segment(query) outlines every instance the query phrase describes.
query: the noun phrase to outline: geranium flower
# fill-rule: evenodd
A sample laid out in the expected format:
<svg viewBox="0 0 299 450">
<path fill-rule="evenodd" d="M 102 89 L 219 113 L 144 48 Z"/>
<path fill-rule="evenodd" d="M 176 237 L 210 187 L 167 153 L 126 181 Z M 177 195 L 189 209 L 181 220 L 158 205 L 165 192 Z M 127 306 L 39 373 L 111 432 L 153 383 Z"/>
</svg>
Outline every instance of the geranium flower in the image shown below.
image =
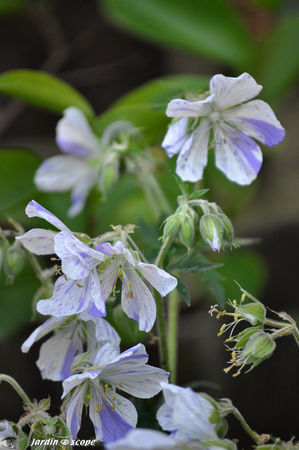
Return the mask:
<svg viewBox="0 0 299 450">
<path fill-rule="evenodd" d="M 219 74 L 212 77 L 210 84 L 209 97 L 195 101 L 189 101 L 181 99 L 174 99 L 168 105 L 166 112 L 167 116 L 177 118 L 170 126 L 162 144 L 170 158 L 179 152 L 177 163 L 176 173 L 185 181 L 195 182 L 201 179 L 208 159 L 209 144 L 215 148 L 215 164 L 230 180 L 242 185 L 246 185 L 252 182 L 256 177 L 262 164 L 262 152 L 256 140 L 271 147 L 279 143 L 285 137 L 285 131 L 268 104 L 261 100 L 250 100 L 258 95 L 262 88 L 249 74 L 244 73 L 238 77 L 227 77 Z"/>
<path fill-rule="evenodd" d="M 118 394 L 115 390 L 120 390 L 139 398 L 151 398 L 161 390 L 161 382 L 166 382 L 168 378 L 168 373 L 161 369 L 147 365 L 148 357 L 144 346 L 139 344 L 119 354 L 112 345 L 106 344 L 94 355 L 90 355 L 82 361 L 84 372 L 73 375 L 63 382 L 64 393 L 63 397 L 69 394 L 69 398 L 66 410 L 66 422 L 74 437 L 80 430 L 83 404 L 88 402 L 90 419 L 93 423 L 97 439 L 104 441 L 113 441 L 122 437 L 131 429 L 136 428 L 137 414 L 135 407 L 130 401 Z M 89 361 L 90 368 L 86 367 Z"/>
</svg>

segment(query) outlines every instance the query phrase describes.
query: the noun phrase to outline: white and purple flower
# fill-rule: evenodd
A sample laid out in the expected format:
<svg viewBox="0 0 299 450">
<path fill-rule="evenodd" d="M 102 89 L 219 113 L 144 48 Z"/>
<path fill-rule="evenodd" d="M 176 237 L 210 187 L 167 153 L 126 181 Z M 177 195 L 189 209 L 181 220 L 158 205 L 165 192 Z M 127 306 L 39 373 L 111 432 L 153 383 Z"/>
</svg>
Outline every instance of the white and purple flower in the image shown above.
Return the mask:
<svg viewBox="0 0 299 450">
<path fill-rule="evenodd" d="M 37 328 L 34 331 L 23 344 L 21 348 L 23 353 L 27 353 L 33 344 L 54 330 L 53 336 L 43 343 L 40 349 L 39 358 L 36 363 L 40 370 L 43 379 L 49 379 L 53 381 L 63 380 L 71 376 L 71 366 L 76 356 L 84 352 L 84 345 L 86 345 L 87 351 L 94 351 L 109 342 L 119 352 L 120 339 L 119 335 L 109 323 L 105 319 L 88 315 L 81 314 L 80 317 L 74 316 L 67 319 L 53 317 L 49 319 Z"/>
<path fill-rule="evenodd" d="M 121 304 L 124 311 L 129 317 L 139 322 L 139 329 L 143 331 L 150 331 L 156 319 L 156 306 L 155 301 L 151 292 L 142 278 L 143 278 L 155 289 L 159 292 L 161 296 L 165 296 L 177 286 L 177 279 L 155 265 L 141 262 L 135 261 L 131 252 L 125 248 L 121 241 L 117 241 L 114 246 L 107 242 L 97 245 L 97 250 L 109 257 L 105 262 L 99 276 L 104 298 L 107 299 L 115 287 L 118 277 L 122 280 Z"/>
<path fill-rule="evenodd" d="M 201 179 L 208 159 L 208 149 L 211 144 L 215 149 L 215 159 L 216 167 L 224 173 L 230 180 L 242 185 L 250 184 L 256 177 L 262 165 L 262 153 L 259 146 L 255 140 L 271 147 L 282 141 L 285 135 L 285 131 L 268 104 L 261 100 L 250 100 L 258 95 L 262 88 L 249 74 L 244 73 L 238 77 L 226 77 L 220 74 L 213 76 L 210 82 L 209 96 L 202 100 L 194 101 L 175 99 L 169 103 L 166 112 L 167 116 L 177 118 L 170 126 L 162 144 L 169 157 L 179 153 L 177 164 L 176 173 L 185 181 L 195 182 Z"/>
<path fill-rule="evenodd" d="M 67 424 L 73 436 L 77 436 L 81 423 L 83 405 L 88 402 L 90 419 L 93 423 L 97 439 L 104 441 L 114 441 L 122 437 L 130 430 L 136 427 L 137 419 L 137 413 L 133 404 L 115 391 L 120 390 L 139 398 L 150 398 L 161 391 L 161 383 L 167 383 L 168 373 L 161 369 L 147 365 L 148 357 L 144 346 L 139 344 L 119 354 L 112 345 L 106 344 L 94 355 L 89 355 L 84 361 L 84 368 L 82 372 L 71 376 L 63 382 L 64 393 L 63 397 L 69 396 L 66 411 Z M 89 361 L 90 368 L 86 367 Z"/>
</svg>

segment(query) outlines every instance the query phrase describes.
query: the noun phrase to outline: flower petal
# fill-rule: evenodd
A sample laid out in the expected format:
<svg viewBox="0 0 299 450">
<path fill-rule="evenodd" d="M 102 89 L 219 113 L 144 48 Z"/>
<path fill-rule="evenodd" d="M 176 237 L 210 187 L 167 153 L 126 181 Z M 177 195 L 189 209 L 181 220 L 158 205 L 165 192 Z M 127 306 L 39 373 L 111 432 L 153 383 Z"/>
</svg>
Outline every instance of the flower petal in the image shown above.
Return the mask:
<svg viewBox="0 0 299 450">
<path fill-rule="evenodd" d="M 87 324 L 91 321 L 93 322 L 95 329 L 95 333 L 96 341 L 104 343 L 104 342 L 108 342 L 115 347 L 118 348 L 120 344 L 120 338 L 118 334 L 115 329 L 111 326 L 109 322 L 104 319 L 100 317 L 91 317 L 86 312 L 80 314 L 80 319 L 85 321 L 89 321 Z"/>
<path fill-rule="evenodd" d="M 254 100 L 227 111 L 223 112 L 223 118 L 236 127 L 245 134 L 250 136 L 271 147 L 282 141 L 285 135 L 285 130 L 277 119 L 272 109 L 268 104 L 261 100 Z"/>
<path fill-rule="evenodd" d="M 79 431 L 81 425 L 82 413 L 83 406 L 84 402 L 85 393 L 86 389 L 85 388 L 81 389 L 78 389 L 71 399 L 66 408 L 66 422 L 68 427 L 71 432 L 73 437 L 76 437 Z"/>
<path fill-rule="evenodd" d="M 90 190 L 95 183 L 97 176 L 97 172 L 92 169 L 88 171 L 87 176 L 82 177 L 74 187 L 71 194 L 71 202 L 72 204 L 70 208 L 67 213 L 69 217 L 74 217 L 78 215 L 83 209 L 88 195 Z"/>
<path fill-rule="evenodd" d="M 110 295 L 114 287 L 118 274 L 119 262 L 118 258 L 113 258 L 106 268 L 101 272 L 100 270 L 99 274 L 99 278 L 103 293 L 104 299 L 106 300 Z"/>
<path fill-rule="evenodd" d="M 170 436 L 162 432 L 157 430 L 137 428 L 128 432 L 125 437 L 114 442 L 108 443 L 105 446 L 106 449 L 111 450 L 140 450 L 141 448 L 144 450 L 178 450 L 182 447 Z M 196 450 L 200 450 L 198 446 Z"/>
<path fill-rule="evenodd" d="M 156 416 L 157 419 L 161 428 L 166 431 L 172 431 L 176 430 L 177 426 L 174 422 L 173 417 L 173 412 L 175 405 L 175 401 L 176 397 L 180 391 L 184 389 L 184 388 L 177 386 L 173 384 L 168 384 L 162 383 L 161 388 L 162 386 L 165 402 L 158 410 Z"/>
<path fill-rule="evenodd" d="M 54 381 L 63 380 L 71 376 L 71 367 L 74 360 L 75 356 L 83 352 L 83 342 L 81 336 L 77 330 L 77 324 L 75 321 L 65 328 L 59 331 L 41 345 L 39 357 L 37 364 L 41 372 L 42 378 Z"/>
<path fill-rule="evenodd" d="M 71 156 L 61 155 L 56 155 L 44 161 L 38 169 L 34 177 L 34 181 L 38 189 L 48 192 L 63 192 L 72 189 L 83 178 L 87 178 L 96 172 L 84 162 Z"/>
<path fill-rule="evenodd" d="M 210 131 L 210 123 L 207 119 L 203 119 L 198 127 L 194 131 L 182 149 L 177 161 L 176 173 L 178 174 L 183 181 L 189 181 L 194 182 L 200 180 L 202 177 L 203 172 L 208 160 L 208 147 Z"/>
<path fill-rule="evenodd" d="M 118 255 L 124 255 L 127 261 L 134 266 L 135 264 L 134 259 L 131 253 L 128 249 L 124 247 L 123 243 L 120 241 L 118 241 L 113 245 L 108 242 L 104 242 L 96 246 L 96 249 L 100 252 L 106 255 L 115 257 Z"/>
<path fill-rule="evenodd" d="M 63 320 L 52 317 L 46 321 L 41 325 L 33 331 L 33 332 L 22 345 L 21 349 L 23 353 L 27 353 L 30 349 L 33 344 L 59 326 L 59 324 Z"/>
<path fill-rule="evenodd" d="M 58 123 L 56 129 L 56 142 L 62 151 L 73 154 L 80 157 L 85 158 L 92 156 L 100 152 L 100 148 L 96 139 L 84 114 L 76 107 L 69 107 L 64 112 L 63 118 Z"/>
<path fill-rule="evenodd" d="M 38 255 L 47 255 L 55 253 L 54 246 L 54 239 L 57 233 L 52 230 L 47 230 L 37 228 L 39 229 L 34 229 L 30 230 L 22 236 L 17 236 L 16 239 L 20 241 L 25 248 L 31 252 Z"/>
<path fill-rule="evenodd" d="M 54 288 L 53 296 L 49 299 L 41 300 L 37 303 L 37 310 L 40 314 L 47 315 L 51 315 L 57 317 L 71 316 L 72 315 L 77 314 L 89 308 L 92 301 L 91 292 L 91 278 L 87 277 L 86 279 L 74 281 L 70 279 L 66 279 L 64 274 L 57 279 Z"/>
<path fill-rule="evenodd" d="M 230 180 L 242 185 L 250 184 L 256 177 L 262 164 L 262 153 L 258 145 L 249 137 L 240 131 L 234 132 L 224 134 L 223 130 L 219 127 L 215 127 L 215 159 L 216 165 Z"/>
<path fill-rule="evenodd" d="M 221 110 L 226 109 L 230 107 L 241 103 L 251 99 L 258 95 L 261 90 L 262 90 L 262 86 L 257 84 L 253 77 L 247 73 L 243 73 L 238 77 L 227 77 L 220 74 L 213 76 L 210 82 L 210 92 L 215 96 L 214 98 L 216 109 Z"/>
<path fill-rule="evenodd" d="M 90 360 L 96 365 L 104 366 L 106 364 L 110 363 L 111 361 L 118 360 L 119 354 L 118 349 L 117 349 L 109 342 L 108 342 L 99 349 L 97 351 L 93 358 L 91 356 Z"/>
<path fill-rule="evenodd" d="M 73 375 L 63 381 L 62 385 L 63 387 L 63 394 L 61 398 L 63 399 L 69 392 L 86 381 L 87 380 L 92 380 L 96 379 L 99 375 L 101 371 L 99 370 L 93 370 L 95 371 L 91 371 Z M 81 387 L 83 388 L 84 387 L 84 383 Z"/>
<path fill-rule="evenodd" d="M 133 404 L 128 400 L 111 390 L 109 390 L 104 396 L 95 386 L 91 386 L 90 394 L 91 396 L 89 407 L 89 414 L 94 426 L 97 439 L 101 440 L 105 442 L 114 441 L 124 436 L 129 431 L 137 425 L 137 412 Z"/>
<path fill-rule="evenodd" d="M 122 308 L 129 317 L 139 322 L 139 330 L 149 332 L 152 328 L 156 318 L 156 304 L 150 291 L 146 285 L 132 267 L 130 268 L 122 269 L 123 277 L 121 299 Z"/>
<path fill-rule="evenodd" d="M 170 124 L 167 132 L 161 145 L 166 151 L 168 156 L 171 157 L 179 152 L 182 148 L 190 135 L 186 134 L 187 128 L 188 119 L 185 117 L 181 119 Z"/>
<path fill-rule="evenodd" d="M 171 100 L 167 107 L 166 112 L 167 117 L 192 117 L 207 116 L 211 112 L 213 103 L 214 95 L 211 95 L 206 98 L 202 100 L 196 101 L 189 101 L 181 99 L 177 99 Z"/>
<path fill-rule="evenodd" d="M 177 284 L 177 279 L 173 276 L 169 274 L 165 271 L 159 268 L 153 264 L 148 264 L 140 262 L 136 267 L 144 278 L 159 292 L 162 297 L 166 296 L 171 291 L 176 288 Z"/>
<path fill-rule="evenodd" d="M 99 251 L 91 248 L 73 235 L 65 232 L 61 232 L 56 235 L 54 243 L 55 252 L 61 260 L 62 268 L 63 273 L 72 279 L 75 280 L 81 279 L 87 277 L 92 269 L 101 262 L 103 261 L 104 257 Z"/>
<path fill-rule="evenodd" d="M 56 216 L 36 202 L 37 201 L 31 200 L 28 204 L 25 211 L 28 217 L 38 217 L 42 218 L 60 230 L 66 231 L 70 231 L 68 227 L 61 222 Z"/>
</svg>

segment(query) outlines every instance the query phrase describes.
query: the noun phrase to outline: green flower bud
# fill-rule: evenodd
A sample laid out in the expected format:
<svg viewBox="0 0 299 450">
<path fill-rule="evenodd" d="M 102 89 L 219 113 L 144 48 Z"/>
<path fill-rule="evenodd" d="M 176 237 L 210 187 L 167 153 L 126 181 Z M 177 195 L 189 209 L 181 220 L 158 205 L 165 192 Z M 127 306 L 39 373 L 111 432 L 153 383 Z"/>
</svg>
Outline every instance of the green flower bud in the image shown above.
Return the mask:
<svg viewBox="0 0 299 450">
<path fill-rule="evenodd" d="M 26 257 L 25 256 L 25 252 L 23 248 L 19 242 L 15 241 L 13 245 L 7 248 L 4 257 L 4 270 L 7 278 L 13 280 L 15 276 L 19 274 L 23 268 L 25 261 Z"/>
<path fill-rule="evenodd" d="M 226 240 L 231 243 L 233 241 L 234 237 L 234 229 L 232 223 L 228 217 L 224 214 L 219 214 L 218 216 L 222 223 L 223 227 L 223 235 Z"/>
<path fill-rule="evenodd" d="M 214 450 L 218 449 L 235 450 L 237 449 L 236 444 L 229 440 L 225 439 L 224 440 L 206 441 L 201 441 L 201 445 L 203 445 L 205 449 L 206 448 L 210 448 Z"/>
<path fill-rule="evenodd" d="M 243 356 L 249 361 L 246 363 L 252 363 L 256 365 L 265 359 L 269 358 L 273 353 L 276 347 L 276 344 L 269 334 L 261 331 L 253 334 L 248 341 L 246 345 L 243 350 Z"/>
<path fill-rule="evenodd" d="M 223 237 L 223 226 L 222 222 L 219 217 L 214 214 L 205 214 L 201 217 L 199 226 L 201 235 L 204 241 L 207 242 L 214 251 L 219 251 L 222 245 Z"/>
<path fill-rule="evenodd" d="M 248 321 L 253 325 L 256 325 L 260 323 L 263 324 L 265 321 L 266 314 L 266 310 L 263 304 L 255 302 L 254 302 L 243 305 L 240 305 L 238 309 L 238 313 L 240 317 L 242 317 Z"/>
<path fill-rule="evenodd" d="M 181 223 L 178 215 L 177 214 L 173 214 L 166 219 L 163 230 L 163 239 L 164 241 L 166 237 L 176 234 L 179 230 L 181 226 Z"/>
<path fill-rule="evenodd" d="M 188 215 L 187 215 L 182 219 L 181 223 L 180 238 L 183 244 L 187 247 L 188 251 L 190 250 L 194 237 L 194 219 L 192 218 Z"/>
<path fill-rule="evenodd" d="M 119 172 L 118 161 L 115 159 L 111 161 L 103 164 L 101 171 L 99 175 L 99 188 L 101 192 L 105 194 L 106 193 L 114 186 L 117 181 L 119 177 Z"/>
</svg>

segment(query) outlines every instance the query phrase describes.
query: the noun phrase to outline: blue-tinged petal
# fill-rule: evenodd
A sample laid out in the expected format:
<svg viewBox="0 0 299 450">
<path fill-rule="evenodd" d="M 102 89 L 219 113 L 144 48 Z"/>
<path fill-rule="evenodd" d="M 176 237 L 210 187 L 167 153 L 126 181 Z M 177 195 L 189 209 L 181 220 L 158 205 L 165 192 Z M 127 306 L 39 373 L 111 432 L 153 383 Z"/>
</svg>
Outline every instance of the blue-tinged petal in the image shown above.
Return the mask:
<svg viewBox="0 0 299 450">
<path fill-rule="evenodd" d="M 236 127 L 245 134 L 250 136 L 271 147 L 282 141 L 285 135 L 285 130 L 277 119 L 272 109 L 268 104 L 261 100 L 254 100 L 229 110 L 223 113 L 223 118 Z"/>
<path fill-rule="evenodd" d="M 156 416 L 157 419 L 161 428 L 166 431 L 170 431 L 174 432 L 177 428 L 177 424 L 174 421 L 173 417 L 173 413 L 175 406 L 175 401 L 177 396 L 184 388 L 171 384 L 161 383 L 161 387 L 163 390 L 163 394 L 165 401 L 158 410 Z"/>
<path fill-rule="evenodd" d="M 119 259 L 117 258 L 112 258 L 105 269 L 101 271 L 100 269 L 99 272 L 99 278 L 103 293 L 105 300 L 109 297 L 115 285 L 118 274 L 119 263 Z"/>
<path fill-rule="evenodd" d="M 79 157 L 85 158 L 93 156 L 100 152 L 100 149 L 97 141 L 84 114 L 77 108 L 73 107 L 69 107 L 64 112 L 63 118 L 58 123 L 56 129 L 56 141 L 61 150 L 67 153 L 71 153 Z"/>
<path fill-rule="evenodd" d="M 208 149 L 210 130 L 210 123 L 208 119 L 203 119 L 198 127 L 194 131 L 182 149 L 178 158 L 177 163 L 176 172 L 183 181 L 187 181 L 196 182 L 202 178 L 204 168 L 206 167 L 208 159 Z"/>
<path fill-rule="evenodd" d="M 214 96 L 215 106 L 217 110 L 223 110 L 235 105 L 242 103 L 251 99 L 258 95 L 262 89 L 261 85 L 257 84 L 253 77 L 246 73 L 244 73 L 237 77 L 227 77 L 221 74 L 213 76 L 210 82 L 210 91 Z"/>
<path fill-rule="evenodd" d="M 46 321 L 41 325 L 33 331 L 33 332 L 22 345 L 21 349 L 23 353 L 27 353 L 30 349 L 33 344 L 59 326 L 62 321 L 63 323 L 63 319 L 59 319 L 52 317 Z"/>
<path fill-rule="evenodd" d="M 90 169 L 87 174 L 78 181 L 74 186 L 71 195 L 71 206 L 68 212 L 68 217 L 74 217 L 78 215 L 83 209 L 85 205 L 86 200 L 90 190 L 95 183 L 98 175 L 94 169 Z"/>
<path fill-rule="evenodd" d="M 92 381 L 96 379 L 99 375 L 102 372 L 99 370 L 95 370 L 91 371 L 78 374 L 73 375 L 63 381 L 62 385 L 63 387 L 63 393 L 62 398 L 63 398 L 72 390 L 78 386 L 83 389 L 86 385 L 85 381 Z"/>
<path fill-rule="evenodd" d="M 70 231 L 68 227 L 61 222 L 57 217 L 34 200 L 31 200 L 28 204 L 25 210 L 26 213 L 28 217 L 38 217 L 42 218 L 60 230 L 66 231 Z"/>
<path fill-rule="evenodd" d="M 105 448 L 109 450 L 141 450 L 139 449 L 148 450 L 181 450 L 182 448 L 172 437 L 160 431 L 156 430 L 148 429 L 144 429 L 138 428 L 128 432 L 125 437 L 114 442 L 105 444 Z M 200 446 L 196 448 L 199 450 Z"/>
<path fill-rule="evenodd" d="M 44 161 L 35 174 L 34 181 L 38 189 L 47 192 L 63 192 L 74 188 L 80 181 L 82 179 L 90 177 L 95 173 L 94 169 L 88 166 L 85 162 L 71 156 L 63 155 L 56 155 Z"/>
<path fill-rule="evenodd" d="M 49 299 L 41 300 L 37 303 L 37 310 L 40 314 L 47 315 L 51 315 L 57 317 L 63 317 L 77 314 L 89 308 L 92 300 L 90 297 L 90 286 L 91 282 L 90 277 L 80 280 L 75 281 L 70 279 L 66 279 L 64 274 L 57 279 L 54 288 L 53 296 Z"/>
<path fill-rule="evenodd" d="M 74 236 L 71 233 L 61 232 L 56 235 L 54 243 L 55 252 L 61 260 L 62 268 L 63 273 L 74 280 L 82 279 L 88 276 L 93 268 L 95 268 L 105 257 L 98 251 L 89 247 Z"/>
<path fill-rule="evenodd" d="M 73 323 L 59 331 L 41 345 L 39 357 L 37 364 L 39 368 L 43 379 L 49 379 L 55 381 L 63 380 L 71 376 L 71 367 L 75 357 L 79 354 L 83 352 L 83 341 L 76 322 Z"/>
<path fill-rule="evenodd" d="M 191 440 L 219 440 L 215 428 L 215 424 L 210 423 L 209 418 L 214 409 L 211 403 L 206 399 L 189 388 L 186 388 L 178 393 L 175 400 L 173 414 L 173 419 L 177 429 L 175 433 L 175 438 L 178 439 L 193 441 Z"/>
<path fill-rule="evenodd" d="M 242 185 L 250 184 L 256 177 L 262 165 L 262 153 L 258 145 L 251 138 L 240 131 L 234 132 L 233 131 L 225 132 L 219 127 L 215 127 L 214 135 L 215 137 L 215 159 L 216 167 L 222 171 L 230 180 Z"/>
<path fill-rule="evenodd" d="M 17 236 L 16 239 L 20 241 L 25 248 L 31 252 L 38 255 L 47 255 L 55 253 L 54 246 L 54 239 L 57 233 L 51 230 L 39 229 L 33 229 L 21 236 Z"/>
<path fill-rule="evenodd" d="M 123 277 L 122 284 L 121 303 L 123 311 L 131 318 L 139 322 L 139 329 L 142 331 L 150 331 L 154 324 L 156 317 L 156 305 L 151 292 L 139 276 L 138 276 L 133 267 L 122 268 Z"/>
<path fill-rule="evenodd" d="M 66 408 L 66 422 L 69 429 L 73 437 L 76 437 L 79 431 L 81 425 L 82 413 L 86 388 L 82 387 L 77 390 L 72 397 Z"/>
<path fill-rule="evenodd" d="M 89 324 L 93 325 L 95 337 L 97 342 L 110 342 L 114 347 L 118 348 L 120 344 L 120 338 L 116 330 L 112 327 L 108 321 L 100 317 L 92 317 L 86 312 L 80 314 L 80 318 L 85 321 L 87 321 L 87 328 L 89 328 Z"/>
<path fill-rule="evenodd" d="M 137 412 L 133 404 L 128 400 L 110 389 L 104 394 L 104 392 L 95 386 L 91 386 L 90 393 L 89 414 L 94 426 L 97 439 L 107 442 L 114 441 L 124 436 L 127 432 L 136 427 L 137 421 Z"/>
<path fill-rule="evenodd" d="M 96 365 L 103 367 L 107 364 L 111 362 L 111 361 L 118 360 L 119 353 L 118 349 L 109 342 L 104 345 L 95 353 L 94 358 L 92 358 L 92 362 Z"/>
<path fill-rule="evenodd" d="M 188 118 L 183 118 L 170 124 L 167 132 L 161 145 L 166 151 L 168 156 L 171 157 L 179 152 L 182 148 L 190 135 L 186 134 L 187 128 Z"/>
<path fill-rule="evenodd" d="M 124 255 L 126 259 L 130 264 L 134 265 L 134 259 L 131 253 L 128 249 L 124 247 L 123 243 L 120 241 L 118 241 L 113 245 L 108 242 L 104 242 L 102 243 L 97 245 L 96 249 L 100 252 L 106 255 L 115 257 L 119 255 Z"/>
<path fill-rule="evenodd" d="M 155 264 L 150 264 L 139 262 L 136 267 L 141 274 L 160 294 L 163 297 L 176 288 L 177 284 L 177 279 L 173 276 L 169 274 L 165 271 L 159 268 Z"/>
<path fill-rule="evenodd" d="M 189 101 L 181 99 L 177 99 L 171 100 L 167 107 L 166 114 L 169 117 L 192 117 L 207 116 L 211 111 L 214 97 L 215 96 L 211 95 L 202 100 L 196 101 Z"/>
</svg>

